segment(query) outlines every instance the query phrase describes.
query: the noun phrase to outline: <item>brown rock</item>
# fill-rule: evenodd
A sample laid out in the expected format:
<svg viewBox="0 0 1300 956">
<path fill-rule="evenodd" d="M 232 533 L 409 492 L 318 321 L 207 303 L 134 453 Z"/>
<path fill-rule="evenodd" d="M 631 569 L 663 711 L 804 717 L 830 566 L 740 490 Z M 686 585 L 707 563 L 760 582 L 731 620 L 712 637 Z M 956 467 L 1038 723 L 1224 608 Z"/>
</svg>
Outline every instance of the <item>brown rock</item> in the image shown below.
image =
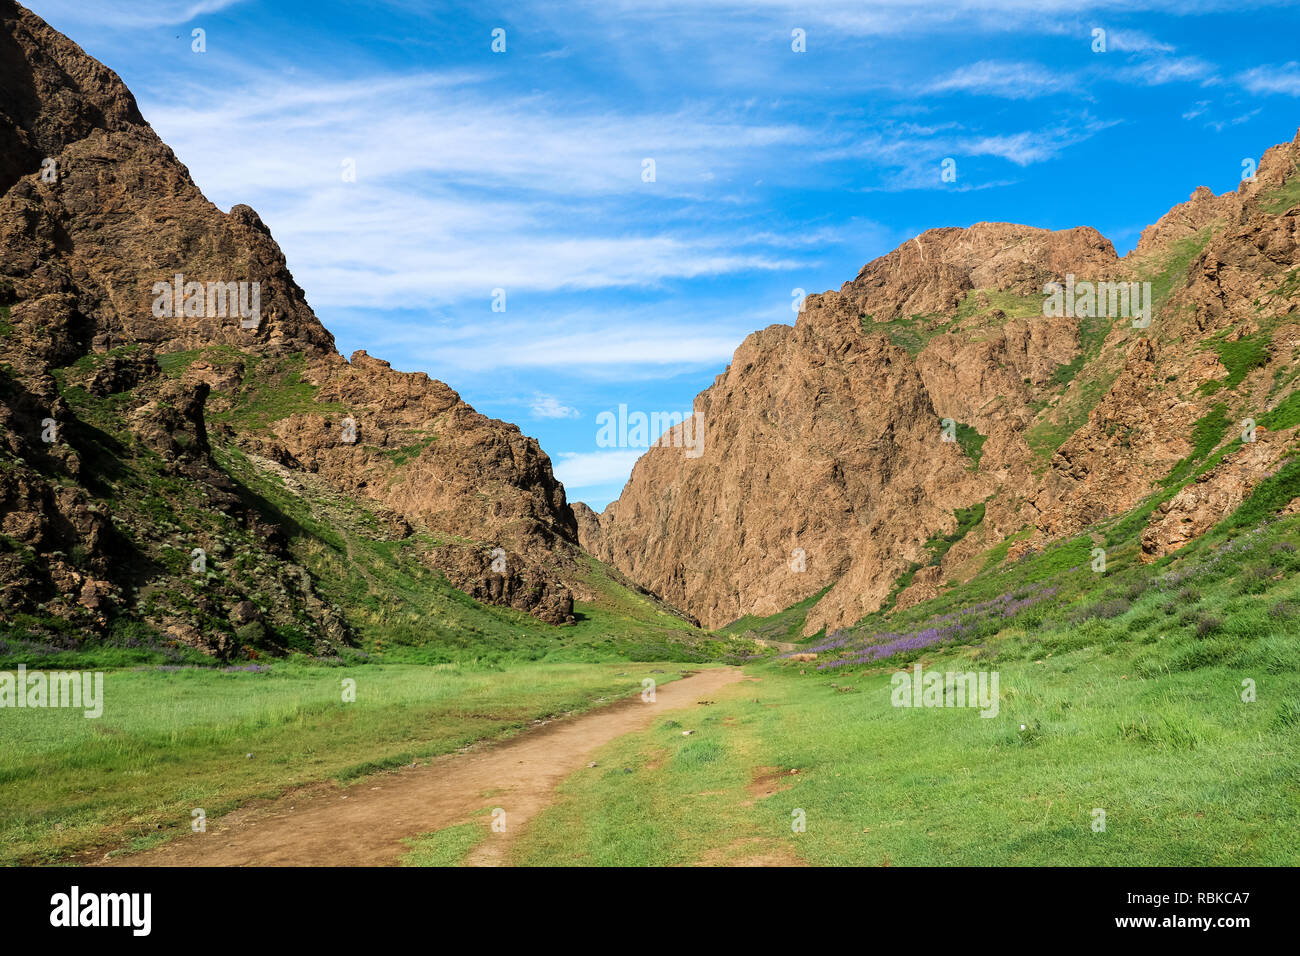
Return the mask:
<svg viewBox="0 0 1300 956">
<path fill-rule="evenodd" d="M 1150 562 L 1177 550 L 1207 531 L 1242 504 L 1250 495 L 1258 481 L 1267 476 L 1290 450 L 1294 429 L 1276 434 L 1259 428 L 1254 442 L 1244 443 L 1239 451 L 1227 456 L 1214 468 L 1199 477 L 1154 512 L 1142 534 L 1142 561 Z"/>
<path fill-rule="evenodd" d="M 232 624 L 238 627 L 260 620 L 260 613 L 255 605 L 250 601 L 245 600 L 237 603 L 231 608 L 228 617 Z"/>
</svg>

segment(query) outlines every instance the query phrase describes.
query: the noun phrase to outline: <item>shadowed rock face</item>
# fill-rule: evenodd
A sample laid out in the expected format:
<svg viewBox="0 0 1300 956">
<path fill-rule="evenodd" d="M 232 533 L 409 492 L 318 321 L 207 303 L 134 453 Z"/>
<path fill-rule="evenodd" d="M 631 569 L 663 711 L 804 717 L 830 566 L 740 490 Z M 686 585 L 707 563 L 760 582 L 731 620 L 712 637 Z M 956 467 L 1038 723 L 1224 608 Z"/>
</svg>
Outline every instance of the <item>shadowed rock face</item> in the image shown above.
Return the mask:
<svg viewBox="0 0 1300 956">
<path fill-rule="evenodd" d="M 232 516 L 282 581 L 288 609 L 278 623 L 305 626 L 323 648 L 348 639 L 347 626 L 282 547 L 214 459 L 212 443 L 239 448 L 287 469 L 313 473 L 335 492 L 369 502 L 404 526 L 425 529 L 444 544 L 431 558 L 453 583 L 483 600 L 513 606 L 553 623 L 572 621 L 572 595 L 566 582 L 578 552 L 576 523 L 544 452 L 516 427 L 479 415 L 445 385 L 422 374 L 402 374 L 361 351 L 349 363 L 335 352 L 333 336 L 319 323 L 263 221 L 246 205 L 224 213 L 202 195 L 186 169 L 144 121 L 131 94 L 115 74 L 12 0 L 0 0 L 0 402 L 0 588 L 7 614 L 45 605 L 48 611 L 91 629 L 104 629 L 115 616 L 138 616 L 188 642 L 223 654 L 235 650 L 234 629 L 261 626 L 244 612 L 217 627 L 248 596 L 237 589 L 211 596 L 200 611 L 147 610 L 141 596 L 167 589 L 161 549 L 185 545 L 167 528 L 115 524 L 111 470 L 136 441 L 161 459 L 160 471 L 190 484 L 198 505 Z M 292 370 L 269 384 L 311 390 L 305 404 L 247 427 L 236 411 L 254 399 L 252 376 L 281 366 Z M 237 310 L 233 285 L 224 317 L 206 308 L 210 283 L 257 283 L 259 309 L 247 324 Z M 110 434 L 67 401 L 69 386 L 113 403 L 122 430 Z M 204 283 L 201 307 L 161 310 L 156 284 L 176 281 Z M 504 573 L 490 567 L 495 546 L 507 554 Z M 44 421 L 58 422 L 59 439 L 43 441 Z M 355 425 L 355 441 L 341 441 L 343 418 Z"/>
<path fill-rule="evenodd" d="M 714 385 L 695 399 L 705 422 L 705 454 L 691 460 L 677 447 L 652 447 L 637 464 L 621 496 L 600 515 L 579 512 L 579 536 L 586 548 L 714 627 L 748 614 L 770 614 L 830 586 L 808 616 L 805 633 L 851 623 L 890 600 L 902 606 L 933 596 L 944 582 L 976 573 L 988 547 L 1020 531 L 1012 556 L 1134 508 L 1193 451 L 1194 425 L 1222 402 L 1227 417 L 1258 416 L 1284 399 L 1294 385 L 1272 389 L 1297 358 L 1297 209 L 1281 188 L 1297 181 L 1300 143 L 1268 151 L 1255 181 L 1219 198 L 1202 188 L 1145 232 L 1136 251 L 1119 260 L 1109 242 L 1089 227 L 1056 232 L 1000 223 L 931 230 L 871 263 L 839 290 L 809 297 L 794 327 L 776 325 L 748 337 Z M 1225 515 L 1290 446 L 1293 430 L 1253 452 L 1236 456 L 1154 516 L 1141 544 L 1153 556 L 1181 545 Z M 1170 275 L 1172 290 L 1148 328 L 1134 328 L 1129 317 L 1044 316 L 1044 284 L 1076 280 L 1141 281 Z M 1261 332 L 1271 337 L 1269 357 L 1235 389 L 1208 395 L 1204 383 L 1228 373 L 1215 356 L 1217 335 L 1231 342 Z M 942 441 L 942 418 L 970 427 L 982 443 Z M 964 533 L 938 561 L 936 541 Z M 959 530 L 959 508 L 964 511 L 975 527 Z"/>
</svg>

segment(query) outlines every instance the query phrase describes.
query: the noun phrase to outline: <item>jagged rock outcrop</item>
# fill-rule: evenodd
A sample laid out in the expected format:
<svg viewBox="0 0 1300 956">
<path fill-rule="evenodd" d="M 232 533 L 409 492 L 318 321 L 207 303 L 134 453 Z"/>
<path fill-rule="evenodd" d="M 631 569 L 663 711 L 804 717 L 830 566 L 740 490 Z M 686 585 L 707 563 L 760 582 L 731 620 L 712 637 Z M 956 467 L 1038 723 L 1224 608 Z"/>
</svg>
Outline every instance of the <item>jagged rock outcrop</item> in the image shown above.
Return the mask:
<svg viewBox="0 0 1300 956">
<path fill-rule="evenodd" d="M 844 576 L 857 563 L 871 562 L 871 580 L 883 590 L 925 542 L 924 528 L 942 526 L 958 503 L 978 493 L 959 445 L 942 441 L 938 417 L 905 353 L 880 335 L 864 339 L 835 325 L 803 317 L 795 329 L 777 325 L 750 336 L 738 350 L 730 368 L 695 402 L 703 423 L 703 454 L 693 459 L 685 447 L 656 446 L 639 459 L 625 493 L 605 511 L 600 524 L 610 557 L 625 573 L 671 603 L 686 607 L 708 626 L 718 626 L 744 613 L 770 614 L 836 581 L 852 589 L 856 580 Z M 897 510 L 914 510 L 917 521 L 895 525 L 888 517 Z"/>
<path fill-rule="evenodd" d="M 1122 260 L 1094 229 L 1046 230 L 995 223 L 929 231 L 870 263 L 840 290 L 810 297 L 794 328 L 775 325 L 745 340 L 725 374 L 695 401 L 706 422 L 706 453 L 694 461 L 672 448 L 653 448 L 638 462 L 621 496 L 598 517 L 579 515 L 580 539 L 626 573 L 715 626 L 747 614 L 768 614 L 831 586 L 808 615 L 805 632 L 848 624 L 891 599 L 900 607 L 935 596 L 949 579 L 975 573 L 968 561 L 1015 531 L 1029 530 L 1012 555 L 1053 537 L 1071 535 L 1135 507 L 1178 467 L 1194 468 L 1195 428 L 1274 409 L 1295 386 L 1285 367 L 1297 359 L 1297 210 L 1290 199 L 1300 178 L 1299 141 L 1266 152 L 1254 181 L 1220 197 L 1202 188 L 1144 232 L 1139 247 Z M 1213 471 L 1156 514 L 1144 542 L 1158 555 L 1185 541 L 1172 526 L 1198 534 L 1223 515 L 1277 458 L 1260 459 L 1261 448 L 1286 448 L 1294 428 Z M 1046 283 L 1076 280 L 1141 283 L 1164 274 L 1173 287 L 1148 326 L 1130 314 L 1058 313 L 1043 308 Z M 1236 387 L 1222 388 L 1230 370 L 1219 357 L 1221 347 L 1253 336 L 1271 339 Z M 969 517 L 982 504 L 982 519 L 945 551 L 932 543 L 955 534 L 958 508 Z M 935 446 L 941 417 L 962 425 L 972 443 Z M 807 550 L 807 571 L 789 573 L 790 550 Z"/>
<path fill-rule="evenodd" d="M 600 516 L 583 501 L 572 502 L 571 508 L 575 517 L 579 542 L 587 552 L 604 561 L 611 562 L 601 528 Z"/>
<path fill-rule="evenodd" d="M 0 591 L 5 621 L 23 613 L 51 615 L 94 632 L 131 618 L 151 624 L 178 641 L 226 655 L 276 634 L 294 634 L 326 652 L 351 638 L 341 615 L 285 550 L 285 538 L 227 476 L 213 454 L 213 440 L 284 468 L 311 470 L 340 492 L 366 500 L 399 523 L 425 528 L 442 542 L 427 558 L 455 584 L 481 600 L 512 606 L 554 623 L 572 622 L 572 593 L 564 577 L 577 565 L 577 527 L 544 453 L 514 426 L 480 416 L 443 383 L 397 372 L 361 351 L 345 362 L 310 307 L 265 223 L 246 205 L 224 213 L 204 197 L 181 162 L 150 128 L 118 76 L 16 2 L 0 0 L 0 535 Z M 339 440 L 344 417 L 355 425 L 355 439 Z M 504 571 L 494 570 L 494 547 L 504 555 Z"/>
<path fill-rule="evenodd" d="M 1295 452 L 1294 445 L 1286 440 L 1287 436 L 1261 430 L 1256 433 L 1254 441 L 1242 444 L 1239 450 L 1228 455 L 1215 467 L 1199 476 L 1171 499 L 1159 505 L 1148 526 L 1141 534 L 1142 560 L 1153 561 L 1177 550 L 1207 531 L 1246 500 L 1257 483 L 1274 471 L 1284 457 Z"/>
<path fill-rule="evenodd" d="M 862 306 L 876 321 L 953 311 L 970 291 L 991 289 L 1025 295 L 1039 295 L 1045 282 L 1060 280 L 1071 271 L 1084 278 L 1097 275 L 1114 266 L 1116 258 L 1112 244 L 1093 228 L 1085 227 L 1054 231 L 1005 223 L 979 223 L 967 229 L 952 227 L 929 230 L 888 254 L 868 263 L 851 283 L 846 283 L 839 292 L 851 306 Z"/>
<path fill-rule="evenodd" d="M 578 539 L 577 525 L 548 459 L 535 440 L 522 435 L 518 427 L 483 416 L 464 403 L 454 390 L 422 373 L 408 374 L 392 370 L 390 364 L 358 350 L 349 361 L 323 361 L 306 368 L 303 378 L 317 387 L 316 401 L 348 409 L 348 415 L 294 414 L 271 426 L 292 462 L 327 479 L 331 486 L 372 500 L 412 521 L 463 541 L 442 546 L 436 563 L 456 586 L 485 602 L 512 606 L 555 624 L 572 622 L 572 594 L 559 569 L 571 569 Z M 497 555 L 497 570 L 493 570 L 493 547 L 506 553 Z"/>
<path fill-rule="evenodd" d="M 1300 140 L 1267 150 L 1254 179 L 1217 198 L 1202 188 L 1148 229 L 1125 263 L 1134 275 L 1153 275 L 1172 268 L 1179 274 L 1151 329 L 1133 347 L 1124 347 L 1125 362 L 1110 387 L 1092 409 L 1086 422 L 1059 447 L 1034 505 L 1042 512 L 1036 524 L 1043 537 L 1077 533 L 1097 519 L 1124 512 L 1141 501 L 1172 468 L 1192 452 L 1194 426 L 1220 404 L 1234 421 L 1263 414 L 1287 396 L 1272 387 L 1297 360 L 1300 284 L 1295 271 L 1300 262 L 1300 208 L 1293 197 L 1300 180 Z M 1218 354 L 1236 354 L 1230 346 L 1254 338 L 1262 353 L 1237 360 L 1248 363 L 1239 387 L 1220 391 L 1230 372 Z M 1114 329 L 1096 365 L 1119 353 L 1126 329 Z M 1177 257 L 1189 246 L 1194 254 L 1185 267 Z"/>
<path fill-rule="evenodd" d="M 654 447 L 638 462 L 622 495 L 582 537 L 631 577 L 715 627 L 745 614 L 770 614 L 833 584 L 809 617 L 809 629 L 842 623 L 881 603 L 908 565 L 927 560 L 926 539 L 956 529 L 955 510 L 981 501 L 1028 473 L 1024 443 L 1013 434 L 1030 416 L 997 399 L 1009 386 L 1020 400 L 1026 382 L 1041 381 L 1078 351 L 1073 324 L 1009 322 L 991 338 L 945 321 L 973 289 L 1028 295 L 1068 267 L 1086 276 L 1116 262 L 1111 245 L 1091 229 L 1053 231 L 981 223 L 969 230 L 935 229 L 869 265 L 840 291 L 810 296 L 794 328 L 775 325 L 746 339 L 726 372 L 695 401 L 704 423 L 704 454 L 692 460 L 682 448 Z M 917 359 L 875 328 L 884 320 L 924 312 L 943 329 Z M 990 467 L 977 470 L 959 442 L 944 441 L 943 418 L 979 423 L 989 442 Z M 991 518 L 1002 524 L 1015 523 L 1010 512 Z"/>
</svg>

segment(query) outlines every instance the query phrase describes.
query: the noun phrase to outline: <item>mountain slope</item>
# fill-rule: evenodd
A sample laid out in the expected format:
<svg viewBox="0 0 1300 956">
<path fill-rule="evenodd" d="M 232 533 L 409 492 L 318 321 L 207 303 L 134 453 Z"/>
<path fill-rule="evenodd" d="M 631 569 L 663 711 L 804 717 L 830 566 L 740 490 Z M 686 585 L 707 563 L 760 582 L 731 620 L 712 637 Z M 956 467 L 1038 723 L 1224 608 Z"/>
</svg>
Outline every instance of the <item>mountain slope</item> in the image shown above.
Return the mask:
<svg viewBox="0 0 1300 956">
<path fill-rule="evenodd" d="M 573 515 L 544 452 L 515 426 L 479 415 L 449 387 L 422 374 L 402 374 L 360 351 L 346 362 L 312 311 L 263 221 L 246 205 L 224 213 L 203 196 L 182 164 L 145 121 L 119 77 L 12 0 L 0 0 L 0 517 L 0 623 L 74 641 L 85 633 L 162 634 L 176 642 L 227 656 L 246 646 L 334 650 L 355 637 L 344 613 L 286 547 L 294 536 L 250 489 L 256 474 L 236 479 L 226 470 L 234 453 L 257 472 L 312 475 L 322 490 L 362 501 L 389 537 L 427 536 L 421 561 L 475 599 L 527 612 L 552 625 L 574 622 L 574 601 L 595 598 Z"/>
<path fill-rule="evenodd" d="M 994 223 L 929 231 L 870 264 L 839 290 L 809 297 L 795 327 L 773 326 L 746 339 L 723 375 L 695 401 L 704 422 L 704 455 L 691 459 L 669 441 L 642 456 L 621 496 L 595 521 L 580 521 L 580 538 L 598 555 L 714 628 L 745 615 L 766 616 L 829 588 L 807 615 L 805 634 L 852 623 L 876 608 L 911 605 L 974 573 L 976 556 L 1012 536 L 1011 558 L 1149 503 L 1149 527 L 1125 527 L 1154 557 L 1208 528 L 1293 450 L 1295 416 L 1277 411 L 1294 392 L 1300 277 L 1300 140 L 1267 151 L 1255 180 L 1220 198 L 1201 188 L 1145 232 L 1137 249 L 1122 260 L 1094 229 L 1054 231 Z M 1109 306 L 1056 314 L 1044 308 L 1045 284 L 1070 278 L 1103 282 L 1150 282 L 1151 322 Z M 1228 448 L 1247 419 L 1257 424 L 1247 448 Z M 1223 460 L 1190 487 L 1183 487 L 1216 450 Z"/>
</svg>

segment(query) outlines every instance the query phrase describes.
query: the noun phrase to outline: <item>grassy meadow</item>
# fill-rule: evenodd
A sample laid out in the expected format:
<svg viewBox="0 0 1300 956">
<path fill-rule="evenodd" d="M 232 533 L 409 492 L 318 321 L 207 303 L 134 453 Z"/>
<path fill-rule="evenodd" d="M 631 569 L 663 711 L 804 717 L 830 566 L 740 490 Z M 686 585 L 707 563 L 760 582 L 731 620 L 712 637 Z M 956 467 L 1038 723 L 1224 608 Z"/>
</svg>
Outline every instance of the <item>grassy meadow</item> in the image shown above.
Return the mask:
<svg viewBox="0 0 1300 956">
<path fill-rule="evenodd" d="M 210 819 L 249 800 L 276 796 L 292 786 L 328 779 L 343 781 L 451 751 L 480 740 L 505 737 L 528 728 L 536 720 L 584 710 L 639 690 L 651 668 L 625 663 L 524 663 L 495 668 L 456 665 L 382 664 L 327 666 L 282 662 L 273 666 L 247 665 L 237 670 L 164 666 L 109 670 L 104 678 L 104 716 L 93 720 L 72 709 L 6 710 L 0 724 L 0 864 L 59 862 L 82 851 L 120 846 L 139 850 L 189 829 L 192 809 L 203 808 Z M 355 680 L 355 702 L 343 702 L 344 679 Z M 673 669 L 655 668 L 660 683 L 679 677 Z"/>
<path fill-rule="evenodd" d="M 1295 491 L 1295 467 L 1286 465 L 1216 530 L 1166 559 L 1143 565 L 1131 540 L 1108 549 L 1105 571 L 1092 570 L 1098 531 L 1002 565 L 988 560 L 980 573 L 928 603 L 805 640 L 799 649 L 815 661 L 782 656 L 745 665 L 748 680 L 728 689 L 712 704 L 613 743 L 595 758 L 599 768 L 577 772 L 513 847 L 513 862 L 523 865 L 681 865 L 731 863 L 838 865 L 1300 865 L 1300 573 L 1300 516 L 1274 516 Z M 997 716 L 981 717 L 978 709 L 893 706 L 891 676 L 920 662 L 926 672 L 998 672 Z M 409 863 L 455 864 L 489 833 L 484 821 L 414 840 Z M 750 632 L 787 638 L 798 633 L 806 602 L 766 621 L 737 622 Z"/>
</svg>

